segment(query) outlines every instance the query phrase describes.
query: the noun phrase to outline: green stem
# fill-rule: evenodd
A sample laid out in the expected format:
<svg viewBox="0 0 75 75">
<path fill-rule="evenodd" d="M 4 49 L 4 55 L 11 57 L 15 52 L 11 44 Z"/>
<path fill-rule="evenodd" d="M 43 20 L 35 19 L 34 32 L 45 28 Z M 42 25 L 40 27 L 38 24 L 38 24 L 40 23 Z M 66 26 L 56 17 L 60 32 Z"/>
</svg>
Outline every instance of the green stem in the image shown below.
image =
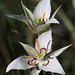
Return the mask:
<svg viewBox="0 0 75 75">
<path fill-rule="evenodd" d="M 38 34 L 38 38 L 40 35 L 42 34 Z"/>
<path fill-rule="evenodd" d="M 55 73 L 51 72 L 52 75 L 55 75 L 53 74 Z"/>
</svg>

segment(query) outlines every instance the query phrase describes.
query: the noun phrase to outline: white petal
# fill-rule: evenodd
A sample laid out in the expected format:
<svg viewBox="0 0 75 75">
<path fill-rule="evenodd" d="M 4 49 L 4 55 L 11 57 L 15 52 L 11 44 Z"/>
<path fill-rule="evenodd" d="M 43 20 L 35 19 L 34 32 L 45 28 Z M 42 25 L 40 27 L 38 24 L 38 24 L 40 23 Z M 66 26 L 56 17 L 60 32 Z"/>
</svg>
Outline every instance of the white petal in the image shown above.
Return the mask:
<svg viewBox="0 0 75 75">
<path fill-rule="evenodd" d="M 65 73 L 62 67 L 59 62 L 56 58 L 52 58 L 54 59 L 47 59 L 50 61 L 48 65 L 46 66 L 42 66 L 41 69 L 45 71 L 52 72 L 56 73 L 65 74 Z"/>
<path fill-rule="evenodd" d="M 39 68 L 41 68 L 45 61 L 40 61 L 38 65 Z"/>
<path fill-rule="evenodd" d="M 73 44 L 71 44 L 69 45 L 57 50 L 50 55 L 57 57 L 58 56 L 69 47 Z"/>
<path fill-rule="evenodd" d="M 41 0 L 35 8 L 34 12 L 33 13 L 36 18 L 37 20 L 37 18 L 41 18 L 44 12 L 45 14 L 45 19 L 49 19 L 51 11 L 50 0 Z"/>
<path fill-rule="evenodd" d="M 39 75 L 39 74 L 41 70 L 33 69 L 30 74 L 31 75 Z"/>
<path fill-rule="evenodd" d="M 38 32 L 40 32 L 44 31 L 48 28 L 50 27 L 51 23 L 58 23 L 59 25 L 59 22 L 54 18 L 52 18 L 45 23 L 46 24 L 40 25 L 36 28 Z"/>
<path fill-rule="evenodd" d="M 54 18 L 58 11 L 61 7 L 62 5 L 54 12 L 54 13 L 51 18 Z"/>
<path fill-rule="evenodd" d="M 30 56 L 31 56 L 35 57 L 36 55 L 35 49 L 32 47 L 26 44 L 24 44 L 20 42 L 19 42 L 23 47 L 25 50 L 29 55 Z M 32 51 L 27 51 L 30 50 Z"/>
<path fill-rule="evenodd" d="M 16 19 L 25 23 L 26 23 L 27 18 L 23 15 L 18 15 L 8 14 L 5 16 L 9 16 L 8 17 Z"/>
<path fill-rule="evenodd" d="M 31 11 L 27 8 L 25 6 L 22 1 L 22 0 L 21 1 L 21 3 L 26 16 L 28 17 L 26 18 L 32 19 L 30 20 L 34 21 L 34 17 Z"/>
<path fill-rule="evenodd" d="M 52 30 L 48 30 L 50 31 L 47 31 L 41 34 L 38 38 L 39 46 L 40 44 L 40 50 L 42 48 L 51 49 L 52 41 Z M 37 50 L 37 47 L 36 48 Z M 48 50 L 48 52 L 49 52 L 49 51 Z"/>
<path fill-rule="evenodd" d="M 38 25 L 40 26 L 36 27 L 37 32 L 41 32 L 46 30 L 49 26 L 46 25 L 48 24 L 44 24 L 42 25 Z"/>
<path fill-rule="evenodd" d="M 20 56 L 22 57 L 19 57 L 10 63 L 7 68 L 6 71 L 7 72 L 13 69 L 22 70 L 28 69 L 33 67 L 29 65 L 28 64 L 28 59 L 24 59 L 23 57 L 25 56 Z"/>
<path fill-rule="evenodd" d="M 59 24 L 59 21 L 54 18 L 52 18 L 48 21 L 47 22 L 46 24 L 52 23 L 56 23 Z"/>
<path fill-rule="evenodd" d="M 72 3 L 75 10 L 75 0 L 72 0 Z"/>
</svg>

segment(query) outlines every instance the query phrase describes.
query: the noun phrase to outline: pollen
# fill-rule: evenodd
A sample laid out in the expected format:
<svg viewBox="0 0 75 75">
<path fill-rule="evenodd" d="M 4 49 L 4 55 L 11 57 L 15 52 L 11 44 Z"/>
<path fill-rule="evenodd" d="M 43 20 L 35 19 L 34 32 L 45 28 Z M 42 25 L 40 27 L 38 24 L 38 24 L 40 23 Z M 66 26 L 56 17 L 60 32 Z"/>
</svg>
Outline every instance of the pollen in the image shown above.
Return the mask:
<svg viewBox="0 0 75 75">
<path fill-rule="evenodd" d="M 41 20 L 42 22 L 44 19 L 45 13 L 43 13 Z"/>
</svg>

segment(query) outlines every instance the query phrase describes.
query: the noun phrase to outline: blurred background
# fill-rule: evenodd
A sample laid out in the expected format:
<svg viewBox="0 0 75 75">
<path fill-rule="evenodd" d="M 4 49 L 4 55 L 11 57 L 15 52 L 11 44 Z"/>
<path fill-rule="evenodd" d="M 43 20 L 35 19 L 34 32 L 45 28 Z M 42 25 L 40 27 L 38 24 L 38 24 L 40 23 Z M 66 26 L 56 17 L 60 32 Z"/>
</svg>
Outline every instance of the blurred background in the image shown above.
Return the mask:
<svg viewBox="0 0 75 75">
<path fill-rule="evenodd" d="M 26 53 L 25 51 L 19 43 L 19 41 L 24 43 L 27 44 L 28 44 L 34 47 L 35 40 L 37 37 L 37 35 L 35 35 L 31 32 L 26 24 L 17 20 L 10 18 L 6 17 L 5 14 L 15 14 L 19 15 L 20 14 L 24 14 L 21 4 L 20 0 L 0 0 L 0 75 L 28 75 L 30 71 L 31 70 L 20 71 L 14 70 L 7 73 L 5 72 L 6 70 L 7 65 L 13 60 L 22 55 L 25 55 Z M 58 59 L 62 65 L 66 73 L 66 75 L 75 75 L 75 0 L 51 0 L 52 11 L 51 14 L 52 15 L 57 8 L 61 5 L 62 5 L 61 9 L 58 12 L 56 16 L 56 18 L 59 20 L 60 24 L 59 25 L 55 24 L 53 24 L 51 25 L 53 30 L 53 41 L 52 50 L 54 51 L 62 47 L 63 47 L 72 43 L 73 45 L 61 54 L 58 58 Z M 23 2 L 27 8 L 28 8 L 33 12 L 34 9 L 37 4 L 40 0 L 23 0 Z M 42 71 L 41 72 L 39 75 L 50 75 L 50 73 L 46 73 Z M 57 75 L 59 74 L 54 74 Z"/>
</svg>

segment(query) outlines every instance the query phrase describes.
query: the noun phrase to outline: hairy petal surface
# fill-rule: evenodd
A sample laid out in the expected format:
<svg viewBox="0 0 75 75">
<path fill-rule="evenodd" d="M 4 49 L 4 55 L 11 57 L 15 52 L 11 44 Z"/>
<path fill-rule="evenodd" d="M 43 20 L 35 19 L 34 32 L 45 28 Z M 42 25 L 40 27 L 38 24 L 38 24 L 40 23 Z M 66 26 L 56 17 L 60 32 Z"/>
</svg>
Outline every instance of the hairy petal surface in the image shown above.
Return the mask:
<svg viewBox="0 0 75 75">
<path fill-rule="evenodd" d="M 41 0 L 35 8 L 35 9 L 33 13 L 36 19 L 39 18 L 41 18 L 44 12 L 45 14 L 44 20 L 45 19 L 49 19 L 51 11 L 50 0 Z"/>
<path fill-rule="evenodd" d="M 45 66 L 42 66 L 41 69 L 48 72 L 52 72 L 62 74 L 64 75 L 65 73 L 62 67 L 59 62 L 56 58 L 52 58 L 54 59 L 47 59 L 49 60 L 49 64 Z"/>
<path fill-rule="evenodd" d="M 24 59 L 25 56 L 21 56 L 19 57 L 10 63 L 7 68 L 6 71 L 7 72 L 14 69 L 21 70 L 23 70 L 28 69 L 33 67 L 29 65 L 28 64 L 28 60 L 30 59 Z"/>
<path fill-rule="evenodd" d="M 25 50 L 29 55 L 30 56 L 36 57 L 36 53 L 34 48 L 26 44 L 24 44 L 20 42 L 19 42 L 23 47 Z"/>
<path fill-rule="evenodd" d="M 33 69 L 30 74 L 31 75 L 39 75 L 39 74 L 41 70 Z"/>
</svg>

